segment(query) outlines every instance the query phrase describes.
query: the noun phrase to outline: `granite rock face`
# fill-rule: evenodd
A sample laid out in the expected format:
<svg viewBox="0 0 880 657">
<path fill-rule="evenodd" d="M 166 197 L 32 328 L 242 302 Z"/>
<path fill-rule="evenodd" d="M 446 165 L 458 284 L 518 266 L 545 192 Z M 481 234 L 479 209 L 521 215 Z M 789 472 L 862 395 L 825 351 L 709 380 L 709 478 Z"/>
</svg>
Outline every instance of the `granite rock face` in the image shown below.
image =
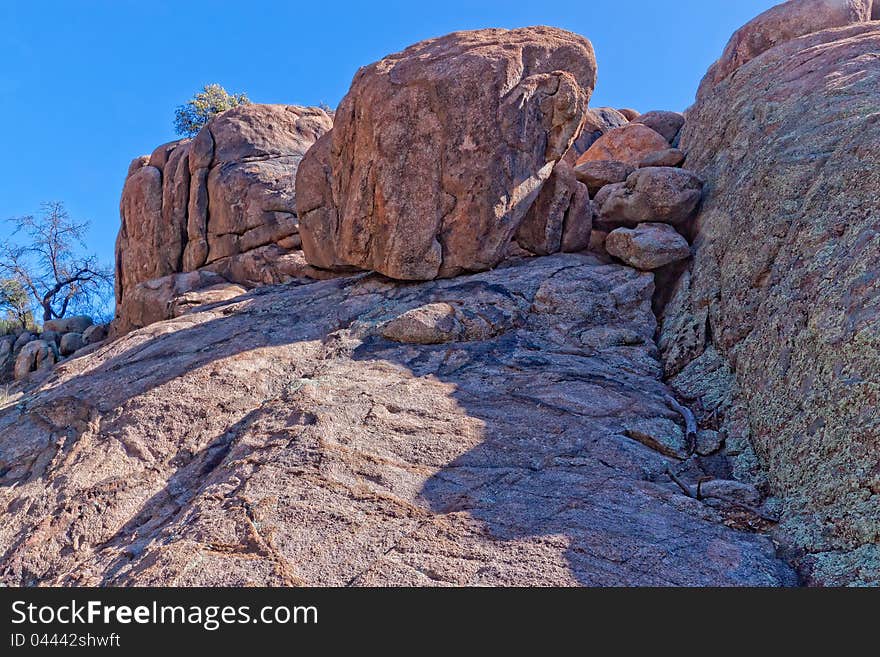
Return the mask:
<svg viewBox="0 0 880 657">
<path fill-rule="evenodd" d="M 307 149 L 333 125 L 330 117 L 322 109 L 280 105 L 244 105 L 216 116 L 193 140 L 183 140 L 159 146 L 151 156 L 133 160 L 122 194 L 120 206 L 122 222 L 116 245 L 116 334 L 141 326 L 139 317 L 167 318 L 156 305 L 144 307 L 150 300 L 145 296 L 143 285 L 168 276 L 205 269 L 228 276 L 231 283 L 248 285 L 252 282 L 234 277 L 254 259 L 254 253 L 271 249 L 275 258 L 261 258 L 261 282 L 281 282 L 290 278 L 284 264 L 287 255 L 299 249 L 300 245 L 294 186 L 296 170 Z"/>
<path fill-rule="evenodd" d="M 877 0 L 789 0 L 773 7 L 760 15 L 741 28 L 732 36 L 721 57 L 710 69 L 700 86 L 698 98 L 710 92 L 716 85 L 742 66 L 769 49 L 798 37 L 831 28 L 842 27 L 871 20 L 872 14 L 872 4 Z M 878 19 L 877 8 L 873 6 L 874 19 Z"/>
<path fill-rule="evenodd" d="M 653 337 L 652 275 L 580 254 L 512 261 L 492 272 L 405 286 L 368 274 L 290 287 L 265 288 L 137 330 L 56 367 L 47 382 L 0 408 L 0 482 L 5 511 L 0 530 L 0 581 L 9 585 L 446 585 L 781 585 L 793 580 L 767 536 L 734 528 L 727 513 L 684 495 L 664 472 L 680 462 L 667 441 L 682 435 L 680 414 L 671 406 Z"/>
<path fill-rule="evenodd" d="M 356 268 L 375 271 L 399 280 L 425 280 L 492 268 L 506 256 L 510 242 L 552 171 L 580 133 L 596 77 L 596 65 L 591 42 L 572 33 L 546 26 L 511 30 L 494 29 L 455 33 L 417 44 L 359 70 L 336 113 L 333 130 L 309 151 L 297 176 L 297 206 L 305 256 L 310 264 L 326 269 Z"/>
<path fill-rule="evenodd" d="M 784 531 L 807 552 L 802 561 L 808 581 L 815 583 L 864 583 L 880 581 L 880 374 L 880 137 L 880 23 L 867 23 L 813 34 L 772 47 L 740 67 L 735 75 L 715 84 L 690 111 L 681 141 L 688 154 L 688 165 L 706 180 L 706 197 L 697 221 L 693 264 L 680 280 L 664 318 L 660 340 L 668 375 L 689 377 L 692 399 L 709 413 L 722 404 L 727 410 L 729 435 L 746 444 L 751 466 L 782 499 Z M 715 373 L 725 369 L 732 375 L 728 386 L 718 386 Z M 724 363 L 705 368 L 706 358 Z"/>
</svg>

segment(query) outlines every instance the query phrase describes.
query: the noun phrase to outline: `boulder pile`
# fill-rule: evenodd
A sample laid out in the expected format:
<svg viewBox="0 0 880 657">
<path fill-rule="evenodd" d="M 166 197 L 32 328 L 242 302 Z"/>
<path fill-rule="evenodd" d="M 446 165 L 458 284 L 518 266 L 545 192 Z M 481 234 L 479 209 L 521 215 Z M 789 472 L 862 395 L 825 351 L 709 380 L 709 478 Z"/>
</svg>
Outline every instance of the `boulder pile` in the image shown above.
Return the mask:
<svg viewBox="0 0 880 657">
<path fill-rule="evenodd" d="M 105 340 L 108 334 L 108 325 L 94 324 L 91 318 L 83 316 L 76 316 L 46 321 L 41 331 L 37 332 L 22 330 L 13 334 L 0 336 L 0 381 L 9 377 L 19 380 L 28 378 L 32 373 L 46 371 L 59 362 Z"/>
<path fill-rule="evenodd" d="M 691 222 L 701 202 L 703 183 L 697 175 L 681 167 L 685 160 L 685 153 L 676 147 L 686 118 L 680 113 L 665 111 L 653 111 L 636 117 L 633 121 L 607 131 L 577 158 L 573 171 L 574 177 L 586 187 L 593 200 L 595 234 L 592 242 L 594 247 L 603 242 L 607 253 L 638 269 L 650 271 L 687 259 L 691 253 L 685 235 L 690 234 Z"/>
<path fill-rule="evenodd" d="M 136 158 L 130 166 L 120 201 L 121 226 L 116 245 L 116 319 L 113 333 L 120 334 L 153 321 L 171 317 L 171 299 L 166 293 L 184 294 L 198 291 L 205 286 L 229 285 L 229 293 L 244 287 L 285 282 L 302 275 L 309 269 L 298 253 L 300 242 L 294 187 L 296 169 L 307 149 L 332 126 L 332 118 L 320 108 L 278 105 L 244 105 L 217 116 L 195 137 L 158 146 L 151 155 Z"/>
</svg>

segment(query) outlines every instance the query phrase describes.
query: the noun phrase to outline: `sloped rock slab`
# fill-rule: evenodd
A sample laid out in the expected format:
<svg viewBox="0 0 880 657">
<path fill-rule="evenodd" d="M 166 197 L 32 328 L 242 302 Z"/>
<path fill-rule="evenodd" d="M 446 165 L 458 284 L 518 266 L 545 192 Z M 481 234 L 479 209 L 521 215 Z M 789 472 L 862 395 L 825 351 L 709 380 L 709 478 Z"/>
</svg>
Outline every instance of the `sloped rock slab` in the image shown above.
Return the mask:
<svg viewBox="0 0 880 657">
<path fill-rule="evenodd" d="M 668 405 L 653 337 L 652 275 L 582 255 L 560 255 L 513 262 L 492 272 L 420 284 L 394 284 L 374 273 L 293 287 L 266 288 L 141 329 L 55 369 L 53 376 L 0 412 L 0 486 L 5 512 L 0 532 L 0 581 L 7 584 L 118 585 L 778 585 L 792 581 L 768 537 L 727 528 L 712 509 L 684 496 L 662 473 L 673 460 L 624 435 L 627 426 L 653 420 L 680 421 Z"/>
</svg>

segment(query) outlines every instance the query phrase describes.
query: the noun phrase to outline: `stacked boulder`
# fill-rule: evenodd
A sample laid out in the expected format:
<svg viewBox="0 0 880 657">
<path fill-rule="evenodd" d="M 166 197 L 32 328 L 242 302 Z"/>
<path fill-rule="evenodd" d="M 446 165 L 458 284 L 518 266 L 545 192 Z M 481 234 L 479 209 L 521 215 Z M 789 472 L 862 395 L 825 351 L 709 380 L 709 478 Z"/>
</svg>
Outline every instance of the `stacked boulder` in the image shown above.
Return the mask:
<svg viewBox="0 0 880 657">
<path fill-rule="evenodd" d="M 244 105 L 216 116 L 194 139 L 179 140 L 157 147 L 150 156 L 137 157 L 130 166 L 120 202 L 121 226 L 116 245 L 116 319 L 113 330 L 118 334 L 169 317 L 175 297 L 209 288 L 208 299 L 235 296 L 248 287 L 289 281 L 308 269 L 298 253 L 300 242 L 295 204 L 294 181 L 298 164 L 311 145 L 332 126 L 332 118 L 321 108 L 279 105 Z"/>
<path fill-rule="evenodd" d="M 687 222 L 699 203 L 702 183 L 680 167 L 685 159 L 676 140 L 685 118 L 677 113 L 587 108 L 596 80 L 595 55 L 588 39 L 553 27 L 461 32 L 421 42 L 359 70 L 333 118 L 321 109 L 278 105 L 246 105 L 216 116 L 194 139 L 169 143 L 132 162 L 121 200 L 122 225 L 117 242 L 116 334 L 176 316 L 197 305 L 232 299 L 254 286 L 341 275 L 358 270 L 374 271 L 397 280 L 428 280 L 490 269 L 508 257 L 582 251 L 604 242 L 609 252 L 639 269 L 655 269 L 688 256 Z"/>
<path fill-rule="evenodd" d="M 39 333 L 25 330 L 10 335 L 0 336 L 0 380 L 12 377 L 16 380 L 24 379 L 34 372 L 45 370 L 65 358 L 74 355 L 89 346 L 100 343 L 108 337 L 108 326 L 103 324 L 95 325 L 89 317 L 77 316 L 46 321 Z"/>
<path fill-rule="evenodd" d="M 604 248 L 611 255 L 638 269 L 646 271 L 656 270 L 689 257 L 690 247 L 685 235 L 689 234 L 690 222 L 700 205 L 703 183 L 698 176 L 682 168 L 686 155 L 677 147 L 680 133 L 685 123 L 685 117 L 677 112 L 653 111 L 637 117 L 632 121 L 608 131 L 598 139 L 577 159 L 573 172 L 576 179 L 585 185 L 593 199 L 595 218 L 594 244 L 604 242 Z"/>
</svg>

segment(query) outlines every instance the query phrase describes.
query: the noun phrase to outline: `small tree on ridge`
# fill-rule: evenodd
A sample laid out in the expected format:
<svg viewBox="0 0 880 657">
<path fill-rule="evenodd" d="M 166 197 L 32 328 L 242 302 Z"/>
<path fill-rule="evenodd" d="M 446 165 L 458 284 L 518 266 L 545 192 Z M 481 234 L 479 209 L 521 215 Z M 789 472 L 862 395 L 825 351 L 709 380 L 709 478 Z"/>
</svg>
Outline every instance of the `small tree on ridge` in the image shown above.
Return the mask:
<svg viewBox="0 0 880 657">
<path fill-rule="evenodd" d="M 230 94 L 219 84 L 208 84 L 191 99 L 176 109 L 174 123 L 177 134 L 186 137 L 194 137 L 215 115 L 238 106 L 251 103 L 246 94 Z"/>
</svg>

